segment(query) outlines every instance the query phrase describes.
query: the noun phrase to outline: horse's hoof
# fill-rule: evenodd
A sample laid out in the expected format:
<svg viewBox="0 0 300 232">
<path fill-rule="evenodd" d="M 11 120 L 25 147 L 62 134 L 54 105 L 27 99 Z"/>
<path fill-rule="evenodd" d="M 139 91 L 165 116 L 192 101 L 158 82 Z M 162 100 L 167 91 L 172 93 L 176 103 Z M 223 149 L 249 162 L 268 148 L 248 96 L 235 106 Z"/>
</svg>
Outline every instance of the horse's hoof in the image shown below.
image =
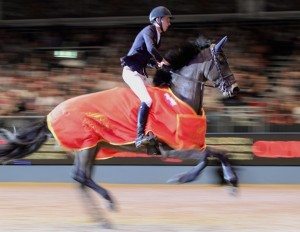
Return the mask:
<svg viewBox="0 0 300 232">
<path fill-rule="evenodd" d="M 114 212 L 118 211 L 118 208 L 115 200 L 110 196 L 108 197 L 110 198 L 106 198 L 107 202 L 106 200 L 107 204 L 107 208 L 111 211 L 115 211 Z"/>
<path fill-rule="evenodd" d="M 237 188 L 238 186 L 238 180 L 237 176 L 235 176 L 229 179 L 223 179 L 225 180 L 225 184 L 226 183 L 230 186 Z"/>
<path fill-rule="evenodd" d="M 178 179 L 179 181 L 179 179 L 175 177 L 171 178 L 166 181 L 166 183 L 171 184 L 175 183 L 179 183 Z"/>
<path fill-rule="evenodd" d="M 237 197 L 239 192 L 238 193 L 238 188 L 233 186 L 229 186 L 228 190 L 229 194 L 230 195 L 234 197 Z"/>
<path fill-rule="evenodd" d="M 115 203 L 113 202 L 109 202 L 108 204 L 108 208 L 110 211 L 117 212 L 118 210 L 118 209 Z"/>
<path fill-rule="evenodd" d="M 183 174 L 179 174 L 171 178 L 166 182 L 169 183 L 177 183 L 181 184 L 190 182 L 194 180 L 195 178 L 192 176 L 185 173 Z"/>
<path fill-rule="evenodd" d="M 184 173 L 180 173 L 182 174 L 178 174 L 171 178 L 167 180 L 167 183 L 172 183 L 170 184 L 175 183 L 182 183 L 181 180 L 182 180 L 182 176 L 184 176 Z"/>
<path fill-rule="evenodd" d="M 225 180 L 225 182 L 227 185 L 229 190 L 229 194 L 232 196 L 236 197 L 238 194 L 238 181 L 236 177 L 230 180 Z"/>
<path fill-rule="evenodd" d="M 106 219 L 106 220 L 103 221 L 101 225 L 102 228 L 107 229 L 113 229 L 113 226 L 111 222 Z"/>
</svg>

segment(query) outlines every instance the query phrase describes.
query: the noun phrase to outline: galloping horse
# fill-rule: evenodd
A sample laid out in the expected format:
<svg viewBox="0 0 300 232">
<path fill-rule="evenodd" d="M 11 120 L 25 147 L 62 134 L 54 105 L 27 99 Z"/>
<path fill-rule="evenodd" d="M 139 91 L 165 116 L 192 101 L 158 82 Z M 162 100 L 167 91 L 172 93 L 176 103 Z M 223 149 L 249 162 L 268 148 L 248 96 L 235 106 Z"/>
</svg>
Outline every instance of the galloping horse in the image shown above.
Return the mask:
<svg viewBox="0 0 300 232">
<path fill-rule="evenodd" d="M 171 50 L 166 56 L 171 65 L 171 69 L 167 71 L 158 71 L 154 83 L 164 87 L 148 87 L 151 95 L 161 95 L 164 100 L 156 100 L 151 110 L 155 112 L 148 121 L 150 125 L 148 132 L 153 131 L 157 138 L 159 146 L 157 147 L 162 157 L 176 157 L 182 159 L 198 159 L 198 164 L 187 172 L 178 175 L 171 179 L 172 182 L 183 183 L 194 181 L 206 166 L 208 157 L 214 157 L 221 161 L 224 181 L 236 187 L 237 177 L 230 165 L 224 151 L 209 147 L 205 145 L 206 120 L 202 105 L 204 87 L 207 80 L 211 81 L 224 95 L 229 97 L 237 94 L 238 88 L 222 49 L 227 40 L 227 37 L 222 38 L 217 44 L 212 44 L 202 37 L 192 41 L 179 48 Z M 45 119 L 19 131 L 13 133 L 5 129 L 1 129 L 2 139 L 5 143 L 0 144 L 0 162 L 4 163 L 27 156 L 38 150 L 47 139 L 52 134 L 62 147 L 72 150 L 75 156 L 75 165 L 73 178 L 84 187 L 88 187 L 94 190 L 107 200 L 110 206 L 114 207 L 114 200 L 108 191 L 93 181 L 92 176 L 92 169 L 95 158 L 103 145 L 107 144 L 120 145 L 134 143 L 135 134 L 136 116 L 138 101 L 128 88 L 118 88 L 111 90 L 79 96 L 68 100 L 60 104 L 48 114 Z M 118 117 L 126 117 L 124 124 L 116 121 Z M 103 99 L 112 98 L 107 105 L 103 105 Z M 127 112 L 116 113 L 117 108 L 123 109 Z M 170 119 L 177 110 L 178 115 Z M 166 117 L 166 121 L 158 121 Z M 164 116 L 157 116 L 159 112 Z M 134 115 L 128 115 L 131 111 Z"/>
</svg>

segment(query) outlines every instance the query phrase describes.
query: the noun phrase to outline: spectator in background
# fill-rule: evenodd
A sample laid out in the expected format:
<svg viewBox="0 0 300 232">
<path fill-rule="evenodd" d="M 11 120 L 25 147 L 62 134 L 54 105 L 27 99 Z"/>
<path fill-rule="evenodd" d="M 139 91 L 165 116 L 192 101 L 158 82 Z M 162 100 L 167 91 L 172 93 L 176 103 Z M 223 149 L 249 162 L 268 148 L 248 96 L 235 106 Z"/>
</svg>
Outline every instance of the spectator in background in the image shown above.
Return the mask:
<svg viewBox="0 0 300 232">
<path fill-rule="evenodd" d="M 289 71 L 289 69 L 283 69 L 280 75 L 280 78 L 277 79 L 277 84 L 274 88 L 273 94 L 277 98 L 273 98 L 269 103 L 271 111 L 271 115 L 270 122 L 274 124 L 287 125 L 295 124 L 298 120 L 299 115 L 297 113 L 297 108 L 299 108 L 299 90 L 296 88 L 299 84 L 299 72 L 295 71 Z"/>
</svg>

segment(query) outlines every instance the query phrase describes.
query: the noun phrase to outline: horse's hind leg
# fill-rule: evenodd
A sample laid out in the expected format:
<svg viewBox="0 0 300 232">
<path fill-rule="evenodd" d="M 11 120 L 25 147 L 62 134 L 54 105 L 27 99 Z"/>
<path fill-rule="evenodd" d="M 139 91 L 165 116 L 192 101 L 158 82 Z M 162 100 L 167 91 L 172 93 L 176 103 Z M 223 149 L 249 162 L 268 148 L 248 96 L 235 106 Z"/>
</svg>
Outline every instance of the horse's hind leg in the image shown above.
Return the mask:
<svg viewBox="0 0 300 232">
<path fill-rule="evenodd" d="M 99 149 L 98 145 L 95 147 L 91 148 L 77 152 L 75 158 L 75 170 L 73 175 L 73 179 L 80 183 L 82 187 L 86 186 L 92 189 L 98 193 L 105 199 L 109 202 L 109 205 L 111 209 L 115 209 L 115 204 L 112 198 L 107 190 L 96 183 L 94 181 L 91 176 L 92 176 L 92 170 L 95 159 L 96 156 Z"/>
<path fill-rule="evenodd" d="M 207 159 L 206 157 L 195 166 L 190 170 L 186 172 L 179 174 L 174 177 L 173 177 L 166 182 L 171 183 L 186 183 L 194 181 L 200 174 L 207 165 Z"/>
<path fill-rule="evenodd" d="M 176 150 L 165 150 L 161 147 L 160 146 L 160 151 L 163 156 L 163 157 L 167 158 L 168 157 L 175 157 L 183 159 L 195 159 L 199 161 L 197 165 L 195 166 L 190 170 L 186 172 L 178 174 L 167 181 L 169 183 L 185 183 L 194 181 L 197 178 L 207 165 L 207 159 L 208 153 L 205 149 L 201 151 L 197 150 L 180 150 L 182 151 Z"/>
</svg>

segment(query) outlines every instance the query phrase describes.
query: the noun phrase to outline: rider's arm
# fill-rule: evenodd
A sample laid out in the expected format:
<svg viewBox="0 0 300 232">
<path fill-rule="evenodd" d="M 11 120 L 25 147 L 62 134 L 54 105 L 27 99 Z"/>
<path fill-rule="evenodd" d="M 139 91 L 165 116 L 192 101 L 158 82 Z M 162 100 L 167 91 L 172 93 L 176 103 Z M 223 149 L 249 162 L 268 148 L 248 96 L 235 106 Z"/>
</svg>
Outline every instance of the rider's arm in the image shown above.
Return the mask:
<svg viewBox="0 0 300 232">
<path fill-rule="evenodd" d="M 155 46 L 155 43 L 153 39 L 156 35 L 156 32 L 150 29 L 152 28 L 149 27 L 147 28 L 145 28 L 143 35 L 144 40 L 147 48 L 147 50 L 155 59 L 158 63 L 162 62 L 163 60 L 163 58 L 158 51 Z"/>
</svg>

